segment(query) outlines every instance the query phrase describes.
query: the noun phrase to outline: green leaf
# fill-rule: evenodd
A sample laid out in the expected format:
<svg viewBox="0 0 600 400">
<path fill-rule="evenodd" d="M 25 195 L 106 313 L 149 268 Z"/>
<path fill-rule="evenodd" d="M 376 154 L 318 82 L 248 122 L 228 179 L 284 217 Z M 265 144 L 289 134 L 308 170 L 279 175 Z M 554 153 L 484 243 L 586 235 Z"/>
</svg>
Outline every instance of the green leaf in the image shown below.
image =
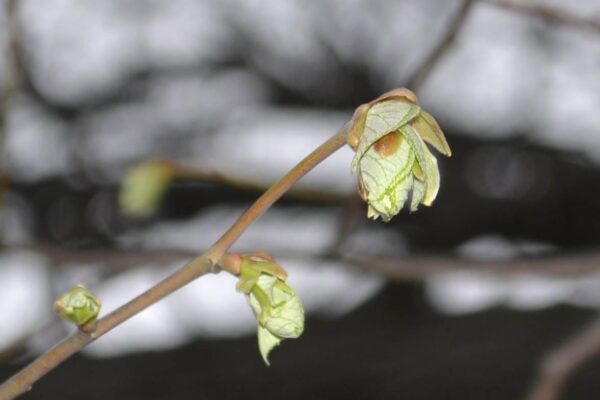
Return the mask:
<svg viewBox="0 0 600 400">
<path fill-rule="evenodd" d="M 304 310 L 300 299 L 291 286 L 275 276 L 262 273 L 248 296 L 249 303 L 258 319 L 259 325 L 258 335 L 259 349 L 268 365 L 268 355 L 273 348 L 279 344 L 282 339 L 298 338 L 302 334 L 304 327 Z"/>
<path fill-rule="evenodd" d="M 287 279 L 287 273 L 280 265 L 275 262 L 271 256 L 265 253 L 263 254 L 257 255 L 258 253 L 249 254 L 243 255 L 243 258 L 241 268 L 250 268 L 255 270 L 266 274 L 273 275 L 283 280 Z"/>
<path fill-rule="evenodd" d="M 240 270 L 239 280 L 237 284 L 237 288 L 240 292 L 248 294 L 256 284 L 261 274 L 261 271 L 251 268 L 246 267 L 245 269 L 243 265 Z"/>
<path fill-rule="evenodd" d="M 123 212 L 129 215 L 137 217 L 142 217 L 150 215 L 155 211 L 159 204 L 173 177 L 173 169 L 171 165 L 162 161 L 145 161 L 135 166 L 128 171 L 120 190 L 119 197 L 119 203 Z"/>
<path fill-rule="evenodd" d="M 442 131 L 435 119 L 428 113 L 422 110 L 418 118 L 416 118 L 410 123 L 419 133 L 419 134 L 424 140 L 432 145 L 439 152 L 449 157 L 452 153 L 450 148 Z"/>
<path fill-rule="evenodd" d="M 70 290 L 59 297 L 54 303 L 57 313 L 63 318 L 74 323 L 79 326 L 89 324 L 95 322 L 100 311 L 101 303 L 99 299 L 95 296 L 86 288 L 82 285 L 77 285 Z"/>
<path fill-rule="evenodd" d="M 376 103 L 369 108 L 364 126 L 364 131 L 360 137 L 353 163 L 353 172 L 358 166 L 359 162 L 363 156 L 373 144 L 384 136 L 399 129 L 418 115 L 420 111 L 420 106 L 406 100 L 396 99 Z"/>
<path fill-rule="evenodd" d="M 424 182 L 415 179 L 413 183 L 413 188 L 412 193 L 411 204 L 410 208 L 411 212 L 417 211 L 419 205 L 422 201 L 424 197 L 425 193 L 425 186 Z"/>
<path fill-rule="evenodd" d="M 302 334 L 304 327 L 304 310 L 300 298 L 291 287 L 281 280 L 277 280 L 273 288 L 273 305 L 271 309 L 271 314 L 265 323 L 265 325 L 269 331 L 281 338 L 297 338 Z"/>
<path fill-rule="evenodd" d="M 281 343 L 282 339 L 278 337 L 273 334 L 267 329 L 260 325 L 259 324 L 257 333 L 258 339 L 259 350 L 264 361 L 267 365 L 271 365 L 268 360 L 268 356 L 273 349 Z"/>
<path fill-rule="evenodd" d="M 440 177 L 438 164 L 437 160 L 431 153 L 428 149 L 426 149 L 427 157 L 427 173 L 426 188 L 424 197 L 421 203 L 427 206 L 431 206 L 437 195 L 439 191 L 440 185 Z"/>
<path fill-rule="evenodd" d="M 387 222 L 402 209 L 413 183 L 413 165 L 415 161 L 415 154 L 409 142 L 403 139 L 398 149 L 394 154 L 386 157 L 379 154 L 373 145 L 359 162 L 360 177 L 367 193 L 367 201 L 369 205 L 368 216 L 375 219 L 380 216 Z"/>
<path fill-rule="evenodd" d="M 245 293 L 249 293 L 256 283 L 262 273 L 275 276 L 284 281 L 287 277 L 287 272 L 278 264 L 274 260 L 271 256 L 266 253 L 262 254 L 259 253 L 243 254 L 240 269 L 239 280 L 237 286 L 238 291 Z"/>
<path fill-rule="evenodd" d="M 405 139 L 410 143 L 411 147 L 415 153 L 416 160 L 425 178 L 425 192 L 423 198 L 422 203 L 428 206 L 432 204 L 439 190 L 440 181 L 439 172 L 437 161 L 431 153 L 419 135 L 419 134 L 411 125 L 407 125 L 401 128 L 401 131 Z"/>
</svg>

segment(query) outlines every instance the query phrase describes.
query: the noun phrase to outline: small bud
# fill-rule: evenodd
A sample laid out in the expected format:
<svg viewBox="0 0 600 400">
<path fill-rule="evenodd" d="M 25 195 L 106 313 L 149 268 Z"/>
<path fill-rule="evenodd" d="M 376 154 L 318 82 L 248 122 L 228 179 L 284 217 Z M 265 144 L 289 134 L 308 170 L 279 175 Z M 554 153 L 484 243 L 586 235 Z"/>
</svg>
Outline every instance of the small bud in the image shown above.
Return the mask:
<svg viewBox="0 0 600 400">
<path fill-rule="evenodd" d="M 437 150 L 448 157 L 452 154 L 442 131 L 433 117 L 421 109 L 414 93 L 406 89 L 395 89 L 368 103 L 359 106 L 353 116 L 347 143 L 356 151 L 352 169 L 359 172 L 359 194 L 368 204 L 368 217 L 376 219 L 380 217 L 387 222 L 402 209 L 410 193 L 411 197 L 410 211 L 415 211 L 420 203 L 430 207 L 438 193 L 440 180 L 437 161 L 425 143 L 429 143 Z"/>
<path fill-rule="evenodd" d="M 55 301 L 54 306 L 57 313 L 63 318 L 74 323 L 81 328 L 88 325 L 93 324 L 96 320 L 101 308 L 101 301 L 96 297 L 86 288 L 82 285 L 77 285 L 70 290 L 62 295 Z"/>
<path fill-rule="evenodd" d="M 119 203 L 123 212 L 134 217 L 141 217 L 148 216 L 155 212 L 164 194 L 173 178 L 174 172 L 174 168 L 169 162 L 161 161 L 144 161 L 131 168 L 127 173 L 122 184 L 119 194 Z"/>
</svg>

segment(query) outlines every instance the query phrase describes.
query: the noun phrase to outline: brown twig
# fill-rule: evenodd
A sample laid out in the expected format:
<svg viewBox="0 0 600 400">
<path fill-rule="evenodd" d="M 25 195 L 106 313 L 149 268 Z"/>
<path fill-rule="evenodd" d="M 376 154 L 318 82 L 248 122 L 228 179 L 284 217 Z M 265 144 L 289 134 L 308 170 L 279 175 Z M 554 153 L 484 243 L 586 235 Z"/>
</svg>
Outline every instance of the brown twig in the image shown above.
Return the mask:
<svg viewBox="0 0 600 400">
<path fill-rule="evenodd" d="M 420 66 L 416 70 L 412 77 L 409 78 L 406 86 L 416 92 L 422 85 L 429 76 L 435 67 L 451 47 L 464 25 L 468 14 L 474 3 L 474 0 L 463 0 L 461 5 L 454 18 L 450 24 L 445 34 L 428 56 L 424 60 Z"/>
<path fill-rule="evenodd" d="M 0 386 L 0 400 L 6 400 L 13 399 L 31 388 L 32 384 L 38 380 L 65 360 L 87 345 L 128 319 L 185 285 L 199 277 L 210 272 L 217 272 L 215 266 L 219 260 L 248 227 L 258 218 L 298 180 L 322 161 L 343 146 L 346 142 L 348 124 L 336 134 L 299 163 L 286 175 L 263 194 L 255 202 L 210 249 L 190 262 L 156 285 L 98 321 L 96 328 L 93 332 L 86 333 L 79 331 L 63 341 L 35 360 Z M 234 274 L 238 271 L 227 271 Z"/>
<path fill-rule="evenodd" d="M 368 272 L 375 273 L 397 281 L 420 281 L 433 274 L 457 271 L 478 271 L 504 275 L 529 273 L 542 276 L 559 277 L 571 277 L 584 276 L 600 272 L 600 250 L 594 249 L 568 254 L 554 254 L 532 257 L 524 257 L 502 261 L 490 261 L 467 259 L 448 254 L 442 254 L 437 256 L 411 255 L 399 257 L 383 257 L 377 256 L 366 258 L 345 255 L 336 250 L 328 257 L 347 262 Z M 159 249 L 110 249 L 84 250 L 72 249 L 46 244 L 35 244 L 33 245 L 20 245 L 4 246 L 5 249 L 33 251 L 46 257 L 53 263 L 59 265 L 98 263 L 109 266 L 116 272 L 149 264 L 167 264 L 191 257 L 195 254 L 189 250 Z M 287 257 L 296 257 L 300 255 L 287 253 Z"/>
<path fill-rule="evenodd" d="M 591 251 L 590 252 L 570 255 L 553 255 L 542 257 L 517 259 L 502 261 L 485 261 L 464 259 L 456 257 L 431 257 L 427 256 L 393 257 L 385 258 L 381 257 L 365 258 L 343 257 L 344 260 L 370 272 L 377 273 L 393 280 L 407 281 L 422 280 L 433 274 L 456 271 L 466 271 L 489 272 L 499 274 L 509 274 L 530 273 L 544 276 L 565 277 L 582 276 L 600 271 L 600 251 Z"/>
<path fill-rule="evenodd" d="M 527 398 L 529 400 L 557 400 L 568 378 L 581 366 L 600 353 L 600 316 L 583 328 L 580 332 L 552 351 L 544 358 L 541 364 L 538 376 Z"/>
<path fill-rule="evenodd" d="M 479 0 L 495 6 L 518 12 L 524 14 L 540 17 L 547 20 L 571 26 L 582 29 L 592 30 L 596 32 L 600 32 L 600 21 L 591 20 L 572 15 L 559 10 L 550 8 L 546 6 L 533 4 L 527 4 L 520 1 L 508 0 Z"/>
<path fill-rule="evenodd" d="M 34 252 L 45 257 L 50 263 L 60 266 L 65 266 L 83 264 L 99 264 L 110 267 L 110 269 L 116 272 L 150 264 L 154 265 L 167 264 L 194 257 L 197 253 L 188 250 L 166 249 L 120 249 L 110 248 L 88 249 L 75 249 L 49 244 L 39 244 L 15 245 L 3 245 L 1 248 L 5 250 Z"/>
</svg>

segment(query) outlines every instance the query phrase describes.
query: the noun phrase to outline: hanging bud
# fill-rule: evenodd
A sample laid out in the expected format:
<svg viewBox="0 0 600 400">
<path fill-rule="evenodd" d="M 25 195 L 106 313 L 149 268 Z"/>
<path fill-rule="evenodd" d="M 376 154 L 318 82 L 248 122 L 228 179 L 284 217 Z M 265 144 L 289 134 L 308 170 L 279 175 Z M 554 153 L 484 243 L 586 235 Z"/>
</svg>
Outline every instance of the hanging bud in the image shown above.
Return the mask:
<svg viewBox="0 0 600 400">
<path fill-rule="evenodd" d="M 237 287 L 239 291 L 246 294 L 248 301 L 258 320 L 258 340 L 260 352 L 266 364 L 269 365 L 268 356 L 272 349 L 278 345 L 284 339 L 297 338 L 302 334 L 304 327 L 304 310 L 300 299 L 292 287 L 286 283 L 287 273 L 274 260 L 271 256 L 265 253 L 252 253 L 254 254 L 241 255 L 242 259 L 240 267 L 239 281 Z"/>
<path fill-rule="evenodd" d="M 131 168 L 127 173 L 121 187 L 119 194 L 119 202 L 121 210 L 126 214 L 136 217 L 142 217 L 151 215 L 157 208 L 174 175 L 174 169 L 171 163 L 164 161 L 144 161 Z"/>
<path fill-rule="evenodd" d="M 86 326 L 94 324 L 100 311 L 101 305 L 101 301 L 96 297 L 86 288 L 82 285 L 77 285 L 70 290 L 62 295 L 55 301 L 54 306 L 57 313 L 63 318 L 74 323 L 82 329 Z"/>
<path fill-rule="evenodd" d="M 422 110 L 415 95 L 407 89 L 395 89 L 368 103 L 359 106 L 353 116 L 347 143 L 356 151 L 352 166 L 353 172 L 358 171 L 359 177 L 359 194 L 368 204 L 368 217 L 376 219 L 380 217 L 387 222 L 402 209 L 410 193 L 411 197 L 410 210 L 415 211 L 420 203 L 430 207 L 439 190 L 440 179 L 437 161 L 425 143 L 429 143 L 438 151 L 447 156 L 451 156 L 451 151 L 440 127 L 431 115 Z"/>
</svg>

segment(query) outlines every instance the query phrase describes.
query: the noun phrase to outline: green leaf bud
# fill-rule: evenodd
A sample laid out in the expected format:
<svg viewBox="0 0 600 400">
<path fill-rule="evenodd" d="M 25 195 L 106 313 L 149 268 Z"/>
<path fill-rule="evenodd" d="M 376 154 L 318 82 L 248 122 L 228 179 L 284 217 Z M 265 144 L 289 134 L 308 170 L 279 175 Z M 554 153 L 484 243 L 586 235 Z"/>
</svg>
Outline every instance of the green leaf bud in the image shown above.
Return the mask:
<svg viewBox="0 0 600 400">
<path fill-rule="evenodd" d="M 386 222 L 399 213 L 411 195 L 410 208 L 414 212 L 421 203 L 429 207 L 437 196 L 440 183 L 438 164 L 425 142 L 430 144 L 444 155 L 451 156 L 451 151 L 442 131 L 433 117 L 421 109 L 414 93 L 406 89 L 397 89 L 387 93 L 371 102 L 358 107 L 352 119 L 348 142 L 356 152 L 352 165 L 353 172 L 358 171 L 359 177 L 359 194 L 368 204 L 368 217 L 376 219 L 380 217 Z"/>
<path fill-rule="evenodd" d="M 63 294 L 55 301 L 54 306 L 57 313 L 64 319 L 72 322 L 81 327 L 81 326 L 93 324 L 96 320 L 101 308 L 101 301 L 82 285 L 77 285 Z"/>
<path fill-rule="evenodd" d="M 155 212 L 164 194 L 172 180 L 174 175 L 174 168 L 169 162 L 161 161 L 144 161 L 131 168 L 127 173 L 123 181 L 119 194 L 119 202 L 121 210 L 126 214 L 136 217 L 143 217 L 148 216 Z"/>
<path fill-rule="evenodd" d="M 238 286 L 238 290 L 246 294 L 249 303 L 258 321 L 258 342 L 260 352 L 266 364 L 269 365 L 268 354 L 284 339 L 298 338 L 304 330 L 304 310 L 300 299 L 292 287 L 285 282 L 287 274 L 269 255 L 262 253 L 256 253 L 251 255 L 244 255 L 241 265 Z"/>
</svg>

